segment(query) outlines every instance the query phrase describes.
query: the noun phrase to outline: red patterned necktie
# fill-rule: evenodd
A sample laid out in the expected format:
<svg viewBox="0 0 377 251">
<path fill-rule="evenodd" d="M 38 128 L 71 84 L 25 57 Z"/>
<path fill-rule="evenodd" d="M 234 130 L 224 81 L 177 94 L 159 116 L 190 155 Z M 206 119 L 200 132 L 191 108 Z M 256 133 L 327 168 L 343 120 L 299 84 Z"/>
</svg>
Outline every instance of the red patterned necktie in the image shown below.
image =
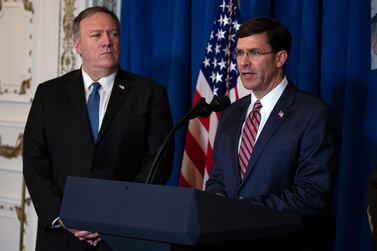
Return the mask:
<svg viewBox="0 0 377 251">
<path fill-rule="evenodd" d="M 256 137 L 260 123 L 261 119 L 260 109 L 263 107 L 261 103 L 258 99 L 254 104 L 253 109 L 250 113 L 247 118 L 243 129 L 240 148 L 239 152 L 239 156 L 240 174 L 242 180 L 244 176 L 247 168 L 247 166 L 250 158 L 254 147 Z"/>
</svg>

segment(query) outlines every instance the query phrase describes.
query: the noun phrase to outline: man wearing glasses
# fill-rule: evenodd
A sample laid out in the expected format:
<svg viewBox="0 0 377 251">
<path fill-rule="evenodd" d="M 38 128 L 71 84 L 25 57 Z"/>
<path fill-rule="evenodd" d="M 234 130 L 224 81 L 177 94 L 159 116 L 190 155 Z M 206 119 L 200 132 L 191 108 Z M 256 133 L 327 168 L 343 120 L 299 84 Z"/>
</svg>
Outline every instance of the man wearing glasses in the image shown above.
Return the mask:
<svg viewBox="0 0 377 251">
<path fill-rule="evenodd" d="M 255 18 L 241 25 L 238 34 L 237 48 L 234 54 L 242 82 L 245 88 L 250 91 L 249 95 L 234 103 L 223 112 L 219 121 L 215 140 L 213 166 L 209 179 L 206 184 L 206 190 L 222 196 L 247 200 L 255 204 L 300 215 L 303 223 L 293 241 L 285 239 L 284 244 L 291 250 L 330 250 L 330 236 L 323 236 L 324 230 L 320 224 L 325 218 L 331 197 L 336 158 L 334 121 L 327 105 L 319 99 L 299 90 L 285 77 L 284 66 L 287 61 L 291 44 L 291 35 L 287 28 L 275 20 L 268 18 Z M 280 243 L 269 243 L 275 247 L 282 247 Z M 323 237 L 329 237 L 327 242 Z"/>
</svg>

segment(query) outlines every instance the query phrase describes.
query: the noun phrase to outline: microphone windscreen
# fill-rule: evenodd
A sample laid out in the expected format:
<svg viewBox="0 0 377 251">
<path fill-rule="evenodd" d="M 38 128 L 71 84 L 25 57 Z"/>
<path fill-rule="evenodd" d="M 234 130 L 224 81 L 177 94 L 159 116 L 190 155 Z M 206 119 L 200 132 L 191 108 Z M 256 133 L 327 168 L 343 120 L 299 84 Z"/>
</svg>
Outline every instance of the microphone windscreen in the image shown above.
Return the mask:
<svg viewBox="0 0 377 251">
<path fill-rule="evenodd" d="M 229 97 L 227 96 L 215 96 L 211 102 L 210 105 L 213 111 L 218 112 L 220 112 L 227 108 L 230 104 L 231 103 Z"/>
</svg>

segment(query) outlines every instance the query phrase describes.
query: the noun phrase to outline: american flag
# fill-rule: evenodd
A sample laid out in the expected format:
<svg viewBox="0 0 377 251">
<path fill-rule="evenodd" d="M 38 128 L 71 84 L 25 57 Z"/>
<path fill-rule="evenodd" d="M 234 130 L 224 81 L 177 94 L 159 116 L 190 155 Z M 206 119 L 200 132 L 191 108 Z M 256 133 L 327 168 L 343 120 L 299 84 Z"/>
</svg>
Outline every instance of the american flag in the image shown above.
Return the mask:
<svg viewBox="0 0 377 251">
<path fill-rule="evenodd" d="M 236 66 L 236 60 L 232 57 L 232 53 L 235 49 L 236 45 L 236 34 L 240 25 L 240 19 L 239 8 L 236 0 L 220 0 L 216 17 L 213 26 L 199 74 L 193 102 L 194 105 L 201 97 L 205 97 L 206 101 L 209 102 L 216 96 L 228 95 L 232 102 L 238 99 L 245 94 L 244 88 L 241 95 L 240 84 L 237 84 L 238 74 Z M 212 166 L 212 157 L 214 138 L 215 137 L 219 114 L 213 113 L 207 118 L 197 118 L 190 121 L 187 133 L 184 153 L 182 162 L 180 180 L 179 179 L 180 186 L 196 188 L 204 190 L 204 186 Z"/>
</svg>

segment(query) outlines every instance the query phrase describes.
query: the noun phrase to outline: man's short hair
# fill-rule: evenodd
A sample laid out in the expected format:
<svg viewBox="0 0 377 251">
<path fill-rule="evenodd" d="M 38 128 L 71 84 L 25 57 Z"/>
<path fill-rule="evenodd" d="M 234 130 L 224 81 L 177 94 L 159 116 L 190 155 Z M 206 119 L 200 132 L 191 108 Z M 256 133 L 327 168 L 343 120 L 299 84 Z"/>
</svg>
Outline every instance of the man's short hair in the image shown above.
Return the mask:
<svg viewBox="0 0 377 251">
<path fill-rule="evenodd" d="M 265 17 L 258 17 L 249 20 L 241 25 L 237 33 L 237 38 L 242 38 L 250 36 L 255 34 L 266 33 L 268 38 L 268 43 L 271 47 L 273 52 L 277 52 L 283 50 L 289 52 L 290 50 L 292 41 L 291 34 L 288 29 L 279 22 L 271 18 Z"/>
<path fill-rule="evenodd" d="M 94 6 L 86 9 L 79 13 L 77 17 L 74 18 L 73 25 L 72 30 L 73 28 L 73 37 L 75 40 L 79 38 L 80 34 L 80 23 L 83 19 L 91 16 L 97 13 L 104 13 L 109 15 L 115 21 L 117 25 L 118 31 L 120 30 L 120 22 L 117 16 L 111 11 L 107 8 L 102 6 Z"/>
</svg>

